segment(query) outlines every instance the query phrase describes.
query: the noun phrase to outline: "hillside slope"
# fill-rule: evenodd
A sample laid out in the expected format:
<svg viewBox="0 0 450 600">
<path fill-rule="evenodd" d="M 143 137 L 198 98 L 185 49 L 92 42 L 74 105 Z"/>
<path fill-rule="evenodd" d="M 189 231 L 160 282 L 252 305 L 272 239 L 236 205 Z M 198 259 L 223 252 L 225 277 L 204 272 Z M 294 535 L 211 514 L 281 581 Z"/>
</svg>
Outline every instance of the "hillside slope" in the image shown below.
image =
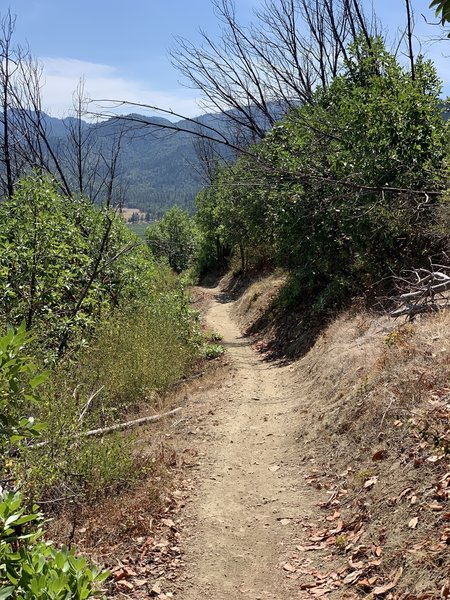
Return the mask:
<svg viewBox="0 0 450 600">
<path fill-rule="evenodd" d="M 124 205 L 151 212 L 153 219 L 175 204 L 192 211 L 197 193 L 205 185 L 204 170 L 195 145 L 199 133 L 203 133 L 214 139 L 219 139 L 230 134 L 234 125 L 229 113 L 219 114 L 204 114 L 190 120 L 182 119 L 174 122 L 164 118 L 132 113 L 120 118 L 114 117 L 94 123 L 81 121 L 82 134 L 88 138 L 93 153 L 91 159 L 94 163 L 99 154 L 110 156 L 110 145 L 123 134 L 117 169 L 118 180 L 124 192 Z M 57 155 L 63 157 L 71 146 L 69 128 L 77 123 L 72 117 L 61 119 L 42 114 L 49 139 Z M 211 142 L 211 146 L 216 154 L 226 160 L 233 160 L 232 150 L 218 143 Z M 267 123 L 262 123 L 264 127 L 268 127 Z"/>
<path fill-rule="evenodd" d="M 322 588 L 315 595 L 342 598 L 343 589 L 356 594 L 416 599 L 448 597 L 450 526 L 450 463 L 448 453 L 450 446 L 449 424 L 450 412 L 450 315 L 446 312 L 418 319 L 415 323 L 395 322 L 387 317 L 356 310 L 342 315 L 326 327 L 303 357 L 291 364 L 291 383 L 298 393 L 297 450 L 299 472 L 307 469 L 306 484 L 317 490 L 319 515 L 315 527 L 310 529 L 309 543 L 329 566 L 329 576 L 304 573 L 304 554 L 300 554 L 296 572 L 305 587 Z M 246 327 L 262 317 L 265 296 L 267 310 L 277 286 L 275 281 L 260 280 L 249 286 L 235 305 L 234 314 Z M 259 346 L 272 331 L 270 320 L 260 335 Z"/>
</svg>

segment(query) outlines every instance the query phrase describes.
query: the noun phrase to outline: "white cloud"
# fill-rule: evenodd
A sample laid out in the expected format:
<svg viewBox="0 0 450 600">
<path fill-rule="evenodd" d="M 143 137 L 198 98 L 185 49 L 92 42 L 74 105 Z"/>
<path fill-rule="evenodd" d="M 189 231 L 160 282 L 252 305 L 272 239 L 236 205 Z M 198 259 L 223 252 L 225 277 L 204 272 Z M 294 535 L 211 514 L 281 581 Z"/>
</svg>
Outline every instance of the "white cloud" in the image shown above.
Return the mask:
<svg viewBox="0 0 450 600">
<path fill-rule="evenodd" d="M 54 116 L 58 117 L 67 116 L 71 111 L 73 93 L 82 77 L 85 81 L 85 90 L 88 96 L 93 99 L 111 99 L 145 104 L 160 107 L 191 118 L 201 113 L 192 91 L 181 87 L 176 90 L 167 91 L 149 88 L 144 82 L 126 78 L 113 66 L 66 58 L 51 58 L 45 57 L 38 60 L 43 65 L 43 85 L 42 90 L 44 110 Z M 127 113 L 134 112 L 145 112 L 137 107 L 128 107 L 117 108 L 117 112 Z M 95 111 L 97 107 L 93 106 L 91 110 Z"/>
</svg>

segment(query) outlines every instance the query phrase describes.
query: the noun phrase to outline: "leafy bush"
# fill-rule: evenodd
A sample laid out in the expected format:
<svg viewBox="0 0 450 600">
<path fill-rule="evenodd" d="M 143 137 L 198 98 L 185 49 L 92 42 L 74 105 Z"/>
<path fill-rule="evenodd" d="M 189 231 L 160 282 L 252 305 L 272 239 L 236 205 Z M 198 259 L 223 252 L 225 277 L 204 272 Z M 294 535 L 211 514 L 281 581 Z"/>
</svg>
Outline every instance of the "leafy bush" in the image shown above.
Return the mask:
<svg viewBox="0 0 450 600">
<path fill-rule="evenodd" d="M 185 374 L 198 352 L 201 342 L 200 332 L 189 307 L 188 299 L 183 289 L 178 286 L 154 296 L 148 304 L 140 304 L 133 306 L 132 310 L 127 310 L 117 314 L 103 323 L 93 344 L 80 358 L 81 379 L 89 383 L 89 389 L 95 390 L 104 385 L 102 396 L 105 406 L 115 411 L 123 412 L 132 405 L 155 402 L 155 391 L 164 389 Z"/>
<path fill-rule="evenodd" d="M 196 253 L 198 244 L 198 235 L 194 220 L 190 217 L 188 212 L 181 209 L 177 206 L 173 206 L 170 210 L 166 212 L 161 220 L 156 223 L 149 226 L 146 231 L 146 237 L 154 255 L 159 258 L 163 257 L 167 259 L 170 266 L 175 272 L 179 273 L 187 269 L 190 265 Z"/>
<path fill-rule="evenodd" d="M 0 205 L 0 321 L 17 326 L 24 320 L 28 330 L 32 329 L 35 337 L 35 349 L 48 360 L 62 355 L 66 349 L 86 344 L 98 321 L 104 314 L 152 291 L 155 269 L 151 255 L 143 245 L 137 247 L 136 239 L 128 230 L 124 223 L 110 211 L 96 209 L 89 200 L 82 198 L 68 198 L 61 195 L 53 179 L 34 174 L 18 183 L 14 196 Z"/>
<path fill-rule="evenodd" d="M 3 491 L 0 495 L 0 583 L 2 587 L 0 591 L 0 599 L 23 600 L 65 600 L 69 598 L 76 600 L 83 600 L 101 595 L 98 588 L 110 574 L 105 571 L 101 571 L 91 564 L 83 557 L 76 557 L 74 549 L 69 550 L 65 547 L 58 549 L 50 542 L 43 541 L 43 517 L 37 506 L 33 506 L 33 512 L 27 514 L 20 492 Z"/>
<path fill-rule="evenodd" d="M 439 95 L 440 87 L 431 64 L 418 61 L 414 81 L 383 48 L 381 41 L 375 39 L 370 50 L 363 44 L 352 48 L 352 59 L 341 77 L 336 78 L 328 90 L 317 92 L 317 105 L 300 109 L 289 116 L 283 126 L 273 134 L 279 165 L 316 174 L 303 180 L 296 199 L 289 191 L 281 200 L 283 210 L 279 230 L 278 260 L 304 278 L 303 291 L 325 307 L 340 305 L 350 294 L 366 289 L 390 273 L 423 261 L 437 243 L 432 228 L 435 215 L 436 200 L 418 192 L 423 189 L 429 193 L 442 188 L 447 169 L 448 141 L 447 127 L 442 117 Z"/>
<path fill-rule="evenodd" d="M 64 198 L 53 180 L 35 173 L 18 183 L 15 195 L 0 206 L 0 323 L 20 326 L 17 333 L 9 332 L 0 344 L 0 366 L 4 367 L 0 380 L 0 401 L 3 408 L 0 425 L 14 440 L 38 431 L 34 417 L 47 424 L 46 443 L 22 446 L 20 460 L 11 460 L 7 452 L 3 452 L 3 464 L 32 498 L 81 497 L 90 500 L 122 487 L 134 479 L 134 473 L 145 471 L 136 467 L 130 435 L 111 436 L 101 442 L 77 436 L 84 429 L 101 427 L 123 417 L 130 408 L 145 403 L 155 404 L 156 391 L 163 389 L 182 376 L 200 350 L 201 343 L 195 318 L 189 308 L 187 298 L 171 268 L 156 264 L 147 245 L 141 243 L 112 212 L 94 207 L 86 198 Z M 34 361 L 23 354 L 22 347 L 27 343 L 40 363 L 52 368 L 41 402 L 36 402 L 34 389 L 46 375 L 33 378 Z M 89 400 L 100 389 L 94 400 Z"/>
<path fill-rule="evenodd" d="M 43 423 L 36 423 L 33 416 L 24 416 L 34 409 L 38 401 L 35 389 L 47 379 L 47 373 L 38 374 L 34 363 L 31 357 L 24 354 L 24 347 L 30 339 L 23 323 L 16 332 L 10 328 L 5 336 L 0 337 L 0 446 L 1 450 L 0 465 L 0 474 L 2 485 L 7 480 L 14 479 L 16 474 L 14 467 L 13 455 L 17 453 L 17 446 L 26 438 L 37 436 L 44 427 Z"/>
<path fill-rule="evenodd" d="M 222 341 L 223 337 L 224 336 L 220 333 L 216 331 L 212 331 L 208 337 L 210 341 L 215 342 L 217 342 Z"/>
<path fill-rule="evenodd" d="M 24 493 L 38 502 L 43 500 L 48 502 L 52 512 L 57 512 L 74 501 L 89 504 L 129 488 L 148 473 L 147 464 L 133 454 L 133 442 L 135 438 L 131 435 L 111 434 L 102 438 L 78 438 L 66 437 L 67 432 L 79 433 L 77 417 L 67 414 L 66 408 L 62 407 L 62 413 L 57 420 L 56 410 L 52 412 L 44 446 L 31 448 L 24 452 L 24 466 L 26 470 L 22 475 Z M 57 422 L 65 428 L 55 430 L 50 428 Z M 99 411 L 95 411 L 91 422 L 99 415 Z M 54 499 L 60 500 L 53 504 Z"/>
<path fill-rule="evenodd" d="M 206 343 L 203 349 L 203 353 L 205 357 L 209 359 L 213 359 L 217 358 L 223 354 L 225 350 L 223 346 L 220 344 L 218 344 Z"/>
<path fill-rule="evenodd" d="M 97 327 L 96 334 L 90 345 L 77 354 L 75 362 L 69 357 L 55 368 L 44 392 L 39 414 L 48 424 L 45 446 L 31 448 L 27 451 L 26 488 L 33 497 L 49 499 L 76 496 L 90 501 L 128 486 L 147 473 L 147 464 L 133 452 L 134 435 L 130 434 L 108 435 L 100 441 L 89 438 L 74 438 L 81 430 L 100 428 L 128 418 L 131 410 L 142 409 L 160 410 L 161 393 L 186 373 L 197 356 L 201 355 L 202 341 L 197 321 L 190 308 L 187 297 L 169 269 L 161 269 L 159 276 L 158 291 L 144 302 L 134 303 L 106 318 Z"/>
<path fill-rule="evenodd" d="M 340 306 L 352 295 L 374 287 L 391 272 L 423 264 L 425 257 L 440 250 L 445 239 L 435 234 L 439 228 L 439 194 L 448 186 L 449 148 L 448 125 L 443 118 L 439 82 L 432 64 L 418 57 L 413 78 L 386 50 L 381 39 L 375 38 L 368 47 L 366 40 L 358 40 L 348 51 L 349 60 L 327 89 L 317 89 L 312 103 L 293 110 L 233 166 L 221 169 L 209 189 L 199 196 L 199 222 L 205 235 L 216 236 L 234 249 L 243 269 L 264 260 L 272 260 L 290 273 L 290 288 L 283 301 L 292 304 L 305 299 L 319 310 Z M 214 230 L 207 234 L 203 223 Z"/>
<path fill-rule="evenodd" d="M 99 595 L 98 587 L 109 575 L 88 564 L 83 557 L 76 557 L 74 548 L 69 551 L 65 548 L 58 549 L 50 542 L 43 541 L 43 517 L 37 506 L 33 506 L 31 513 L 27 512 L 20 492 L 0 487 L 0 598 L 4 600 L 8 598 L 20 600 L 65 600 L 69 598 L 82 600 Z M 45 379 L 45 375 L 36 374 L 35 368 L 30 358 L 24 354 L 24 346 L 29 340 L 24 325 L 16 332 L 10 330 L 7 335 L 0 338 L 0 440 L 2 448 L 1 479 L 9 485 L 23 483 L 16 480 L 18 471 L 12 464 L 13 457 L 19 463 L 22 459 L 23 442 L 28 437 L 38 435 L 41 428 L 29 417 L 21 416 L 30 404 L 35 404 L 38 400 L 34 391 Z"/>
</svg>

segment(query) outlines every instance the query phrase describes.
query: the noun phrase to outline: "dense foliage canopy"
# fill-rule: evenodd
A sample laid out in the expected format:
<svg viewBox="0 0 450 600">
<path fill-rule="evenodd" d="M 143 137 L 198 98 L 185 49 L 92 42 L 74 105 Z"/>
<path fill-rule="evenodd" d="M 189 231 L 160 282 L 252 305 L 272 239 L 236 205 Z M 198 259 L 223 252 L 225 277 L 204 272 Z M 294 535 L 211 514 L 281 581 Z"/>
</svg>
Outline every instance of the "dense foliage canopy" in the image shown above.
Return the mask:
<svg viewBox="0 0 450 600">
<path fill-rule="evenodd" d="M 436 233 L 440 192 L 445 189 L 448 179 L 448 127 L 443 118 L 439 82 L 432 64 L 422 59 L 416 60 L 414 79 L 384 47 L 382 40 L 377 38 L 369 45 L 361 39 L 349 49 L 349 58 L 342 73 L 336 77 L 327 89 L 317 89 L 312 103 L 294 109 L 267 134 L 261 143 L 251 148 L 233 166 L 220 169 L 212 185 L 198 196 L 198 224 L 208 230 L 208 240 L 215 236 L 224 244 L 238 249 L 243 269 L 262 260 L 286 267 L 295 279 L 298 294 L 322 308 L 342 303 L 350 294 L 366 290 L 391 273 L 413 264 L 420 265 L 439 244 Z M 210 244 L 210 254 L 217 249 Z"/>
</svg>

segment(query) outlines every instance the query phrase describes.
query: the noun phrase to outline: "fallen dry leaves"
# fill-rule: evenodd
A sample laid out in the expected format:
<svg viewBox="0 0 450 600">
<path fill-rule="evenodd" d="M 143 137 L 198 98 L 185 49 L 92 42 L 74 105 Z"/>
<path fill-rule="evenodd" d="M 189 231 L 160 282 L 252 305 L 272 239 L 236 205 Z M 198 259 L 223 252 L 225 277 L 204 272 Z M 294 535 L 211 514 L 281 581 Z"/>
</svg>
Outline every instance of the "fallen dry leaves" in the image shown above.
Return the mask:
<svg viewBox="0 0 450 600">
<path fill-rule="evenodd" d="M 123 553 L 118 564 L 111 568 L 111 579 L 110 590 L 112 597 L 127 597 L 135 599 L 146 598 L 156 598 L 160 600 L 167 600 L 174 597 L 174 593 L 171 589 L 171 583 L 181 578 L 184 566 L 181 547 L 181 529 L 183 522 L 181 511 L 183 507 L 191 485 L 190 480 L 184 480 L 181 484 L 181 489 L 173 491 L 166 499 L 165 507 L 161 515 L 153 521 L 150 535 L 133 538 L 127 554 Z"/>
<path fill-rule="evenodd" d="M 383 484 L 378 475 L 367 476 L 364 480 L 354 502 L 350 502 L 348 489 L 342 480 L 349 476 L 354 477 L 353 469 L 349 469 L 339 476 L 339 484 L 329 491 L 330 499 L 318 505 L 329 513 L 317 523 L 304 522 L 303 527 L 307 540 L 296 546 L 295 550 L 281 566 L 288 578 L 297 580 L 299 588 L 310 598 L 322 598 L 339 593 L 339 597 L 349 599 L 370 595 L 381 600 L 418 600 L 450 598 L 450 583 L 440 584 L 440 589 L 416 594 L 399 590 L 409 557 L 414 555 L 420 560 L 429 560 L 447 553 L 450 543 L 450 527 L 444 527 L 437 539 L 426 538 L 408 545 L 397 559 L 397 566 L 387 571 L 383 559 L 383 542 L 387 533 L 380 530 L 378 543 L 361 542 L 367 537 L 365 523 L 368 518 L 367 513 L 358 512 L 358 507 L 365 506 L 360 494 L 370 494 L 375 485 Z M 422 492 L 411 487 L 404 488 L 396 497 L 387 497 L 387 506 L 397 506 L 406 512 L 416 511 L 404 523 L 410 530 L 419 530 L 421 525 L 421 515 L 435 515 L 440 517 L 442 524 L 450 522 L 450 513 L 447 509 L 450 495 L 450 471 L 439 478 L 434 488 Z M 315 468 L 305 479 L 307 484 L 319 489 L 329 487 L 326 474 Z M 321 550 L 320 565 L 329 564 L 329 569 L 316 569 L 317 560 L 309 553 Z M 372 456 L 373 460 L 383 460 L 387 455 L 383 449 Z M 348 517 L 344 516 L 343 505 L 353 507 L 353 513 Z"/>
</svg>

